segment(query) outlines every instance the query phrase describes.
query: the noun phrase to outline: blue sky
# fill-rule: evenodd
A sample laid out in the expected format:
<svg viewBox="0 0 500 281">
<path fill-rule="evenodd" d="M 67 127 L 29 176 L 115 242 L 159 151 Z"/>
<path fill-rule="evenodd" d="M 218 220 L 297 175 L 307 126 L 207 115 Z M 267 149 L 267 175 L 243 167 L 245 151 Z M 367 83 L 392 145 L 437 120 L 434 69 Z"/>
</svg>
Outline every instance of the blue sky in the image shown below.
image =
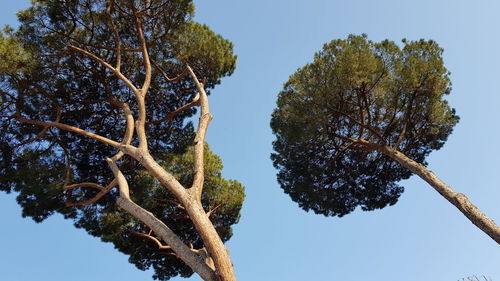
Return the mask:
<svg viewBox="0 0 500 281">
<path fill-rule="evenodd" d="M 303 211 L 283 193 L 276 182 L 275 171 L 269 158 L 274 138 L 269 127 L 270 115 L 275 105 L 276 96 L 289 75 L 312 59 L 313 55 L 326 42 L 352 34 L 367 33 L 371 40 L 434 39 L 443 47 L 445 64 L 452 74 L 453 90 L 448 99 L 461 118 L 445 146 L 428 157 L 429 166 L 438 176 L 458 191 L 465 193 L 471 201 L 493 219 L 500 222 L 500 185 L 496 177 L 500 167 L 499 125 L 500 91 L 498 84 L 500 77 L 500 2 L 491 0 L 464 1 L 460 0 L 428 0 L 414 1 L 392 0 L 299 0 L 247 1 L 214 0 L 195 2 L 197 6 L 196 19 L 233 42 L 238 56 L 237 71 L 213 91 L 210 101 L 214 119 L 209 127 L 208 140 L 213 150 L 223 158 L 225 177 L 239 180 L 246 186 L 247 196 L 241 221 L 235 228 L 234 235 L 228 244 L 239 280 L 279 281 L 284 280 L 388 281 L 455 280 L 473 275 L 484 275 L 500 281 L 500 247 L 468 221 L 463 215 L 423 181 L 415 177 L 404 182 L 406 190 L 396 205 L 372 212 L 357 211 L 342 218 L 328 218 Z M 14 196 L 1 193 L 0 198 L 0 280 L 11 281 L 150 280 L 151 272 L 140 272 L 109 244 L 103 243 L 56 216 L 39 225 L 22 218 Z M 14 12 L 28 6 L 28 0 L 9 1 L 3 0 L 0 12 L 0 24 L 15 24 Z"/>
</svg>

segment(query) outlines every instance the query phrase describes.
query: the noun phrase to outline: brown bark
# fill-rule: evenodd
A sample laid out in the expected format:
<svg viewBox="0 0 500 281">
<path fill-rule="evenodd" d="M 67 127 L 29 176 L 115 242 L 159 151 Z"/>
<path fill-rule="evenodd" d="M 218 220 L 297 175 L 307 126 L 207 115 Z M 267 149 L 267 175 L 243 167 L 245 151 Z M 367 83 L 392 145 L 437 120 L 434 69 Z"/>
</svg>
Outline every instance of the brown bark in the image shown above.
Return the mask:
<svg viewBox="0 0 500 281">
<path fill-rule="evenodd" d="M 500 229 L 493 220 L 488 217 L 483 213 L 474 205 L 472 204 L 464 194 L 456 192 L 449 186 L 442 181 L 431 171 L 421 164 L 416 162 L 397 150 L 387 146 L 379 146 L 377 150 L 392 158 L 394 160 L 417 175 L 428 183 L 447 200 L 457 208 L 475 225 L 499 244 L 500 244 Z"/>
<path fill-rule="evenodd" d="M 220 238 L 209 218 L 198 201 L 192 201 L 192 203 L 186 206 L 187 211 L 203 241 L 208 253 L 212 259 L 215 267 L 216 272 L 220 279 L 220 281 L 236 281 L 234 270 L 228 251 Z"/>
<path fill-rule="evenodd" d="M 184 243 L 170 228 L 152 214 L 133 202 L 129 199 L 120 197 L 117 202 L 119 206 L 151 228 L 161 239 L 167 243 L 170 248 L 175 252 L 177 256 L 185 262 L 194 272 L 198 273 L 203 280 L 210 281 L 214 281 L 218 280 L 215 272 L 204 262 L 204 257 L 195 253 L 187 246 Z"/>
<path fill-rule="evenodd" d="M 236 279 L 231 261 L 227 250 L 202 206 L 200 201 L 195 192 L 190 192 L 184 187 L 170 174 L 159 165 L 148 152 L 129 146 L 123 146 L 125 153 L 137 159 L 153 176 L 159 180 L 161 184 L 174 194 L 184 207 L 200 235 L 209 255 L 212 259 L 218 276 L 220 281 L 235 281 Z M 135 217 L 147 224 L 159 236 L 175 250 L 173 245 L 157 232 L 158 228 L 155 229 L 146 222 L 150 215 L 143 213 L 138 213 Z M 191 268 L 196 272 L 201 275 L 195 268 Z M 128 213 L 133 209 L 127 209 Z M 184 261 L 183 257 L 179 257 Z M 203 279 L 206 280 L 213 280 L 211 279 Z"/>
<path fill-rule="evenodd" d="M 145 146 L 137 148 L 129 145 L 122 146 L 122 151 L 136 159 L 164 186 L 172 192 L 185 208 L 202 239 L 206 249 L 214 264 L 217 274 L 221 281 L 232 281 L 236 280 L 234 269 L 227 250 L 202 206 L 201 201 L 201 195 L 203 187 L 204 171 L 204 150 L 205 138 L 207 130 L 211 117 L 209 110 L 207 95 L 202 85 L 198 80 L 192 69 L 188 66 L 188 70 L 196 84 L 199 92 L 199 105 L 201 109 L 199 126 L 197 132 L 195 140 L 195 165 L 194 169 L 195 173 L 194 180 L 192 186 L 188 189 L 183 186 L 170 174 L 161 167 L 153 158 Z M 138 135 L 140 135 L 139 131 L 143 124 L 137 123 L 136 128 Z M 146 106 L 141 101 L 141 96 L 138 97 L 140 107 Z M 148 218 L 136 216 L 143 222 Z"/>
</svg>

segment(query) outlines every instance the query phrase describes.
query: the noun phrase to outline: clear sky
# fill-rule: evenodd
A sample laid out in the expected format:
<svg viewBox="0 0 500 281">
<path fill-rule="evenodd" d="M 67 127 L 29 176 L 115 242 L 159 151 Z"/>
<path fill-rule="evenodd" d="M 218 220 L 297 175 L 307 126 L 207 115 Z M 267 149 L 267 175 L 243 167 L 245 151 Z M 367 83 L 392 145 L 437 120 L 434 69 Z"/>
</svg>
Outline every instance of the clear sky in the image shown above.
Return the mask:
<svg viewBox="0 0 500 281">
<path fill-rule="evenodd" d="M 214 30 L 233 42 L 238 57 L 237 71 L 213 91 L 210 102 L 215 117 L 209 128 L 208 141 L 214 151 L 223 158 L 225 177 L 239 180 L 245 185 L 247 195 L 241 220 L 228 244 L 239 281 L 317 280 L 322 281 L 389 281 L 456 280 L 473 275 L 484 275 L 500 281 L 500 246 L 473 225 L 455 208 L 423 181 L 415 177 L 404 182 L 406 190 L 396 205 L 372 212 L 357 211 L 342 218 L 329 218 L 304 212 L 279 188 L 269 156 L 274 138 L 269 127 L 270 115 L 274 107 L 277 94 L 290 74 L 308 62 L 325 42 L 352 34 L 367 33 L 370 40 L 433 39 L 443 47 L 445 64 L 452 74 L 453 90 L 448 99 L 462 119 L 443 148 L 428 157 L 429 166 L 438 176 L 458 191 L 465 193 L 471 201 L 493 219 L 500 223 L 500 185 L 498 181 L 500 152 L 499 140 L 500 76 L 500 2 L 495 0 L 425 0 L 415 1 L 393 0 L 259 0 L 245 1 L 221 0 L 197 1 L 196 20 L 207 24 Z M 40 225 L 22 217 L 14 195 L 0 193 L 0 281 L 103 281 L 118 280 L 123 281 L 150 280 L 151 272 L 141 272 L 127 262 L 127 258 L 106 244 L 73 227 L 71 223 L 55 215 Z M 29 0 L 1 0 L 0 23 L 15 25 L 15 11 L 27 7 Z"/>
</svg>

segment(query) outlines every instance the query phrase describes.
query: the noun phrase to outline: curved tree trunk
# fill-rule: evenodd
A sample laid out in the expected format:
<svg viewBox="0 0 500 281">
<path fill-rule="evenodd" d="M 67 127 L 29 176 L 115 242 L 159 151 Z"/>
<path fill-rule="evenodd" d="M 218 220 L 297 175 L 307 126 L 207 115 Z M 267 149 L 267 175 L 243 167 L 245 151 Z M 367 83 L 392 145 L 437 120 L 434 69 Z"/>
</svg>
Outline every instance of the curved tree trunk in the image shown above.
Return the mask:
<svg viewBox="0 0 500 281">
<path fill-rule="evenodd" d="M 472 204 L 464 194 L 456 192 L 449 186 L 442 181 L 431 171 L 421 164 L 416 162 L 397 150 L 387 146 L 382 146 L 377 148 L 377 149 L 417 175 L 428 183 L 438 192 L 458 209 L 475 225 L 499 244 L 500 244 L 500 227 L 497 226 L 495 222 L 480 211 L 476 206 Z"/>
</svg>

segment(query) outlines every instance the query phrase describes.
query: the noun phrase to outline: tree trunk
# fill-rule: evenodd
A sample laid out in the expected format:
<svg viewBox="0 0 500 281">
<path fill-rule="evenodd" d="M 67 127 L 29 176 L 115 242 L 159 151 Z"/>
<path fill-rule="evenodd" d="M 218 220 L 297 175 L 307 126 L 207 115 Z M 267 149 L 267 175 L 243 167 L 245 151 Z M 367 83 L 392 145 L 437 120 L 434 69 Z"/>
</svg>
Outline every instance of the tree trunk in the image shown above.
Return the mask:
<svg viewBox="0 0 500 281">
<path fill-rule="evenodd" d="M 416 162 L 397 150 L 387 146 L 379 146 L 377 149 L 417 175 L 428 183 L 445 198 L 462 212 L 470 221 L 499 244 L 500 244 L 500 228 L 496 225 L 494 221 L 481 212 L 477 207 L 472 204 L 464 194 L 455 192 L 452 188 L 439 179 L 434 173 L 421 164 Z"/>
<path fill-rule="evenodd" d="M 167 242 L 168 244 L 177 255 L 181 259 L 195 272 L 200 275 L 201 278 L 206 281 L 219 281 L 215 273 L 205 261 L 202 256 L 197 255 L 188 247 L 184 243 L 173 231 L 160 220 L 151 213 L 133 202 L 129 198 L 121 197 L 117 200 L 117 204 L 136 218 L 150 227 L 162 240 Z"/>
<path fill-rule="evenodd" d="M 209 255 L 212 259 L 215 266 L 216 274 L 220 281 L 236 281 L 236 277 L 234 271 L 233 266 L 226 248 L 201 204 L 200 198 L 198 196 L 196 190 L 185 189 L 177 180 L 160 166 L 147 151 L 135 150 L 127 150 L 126 148 L 123 150 L 136 159 L 164 186 L 173 193 L 185 208 L 190 218 L 198 232 Z M 139 219 L 143 222 L 143 217 Z"/>
<path fill-rule="evenodd" d="M 219 277 L 221 281 L 236 281 L 236 277 L 231 259 L 227 250 L 206 213 L 199 202 L 194 196 L 189 202 L 185 202 L 184 205 L 190 217 L 202 239 L 205 247 L 208 253 L 212 259 L 215 266 L 216 273 Z"/>
</svg>

